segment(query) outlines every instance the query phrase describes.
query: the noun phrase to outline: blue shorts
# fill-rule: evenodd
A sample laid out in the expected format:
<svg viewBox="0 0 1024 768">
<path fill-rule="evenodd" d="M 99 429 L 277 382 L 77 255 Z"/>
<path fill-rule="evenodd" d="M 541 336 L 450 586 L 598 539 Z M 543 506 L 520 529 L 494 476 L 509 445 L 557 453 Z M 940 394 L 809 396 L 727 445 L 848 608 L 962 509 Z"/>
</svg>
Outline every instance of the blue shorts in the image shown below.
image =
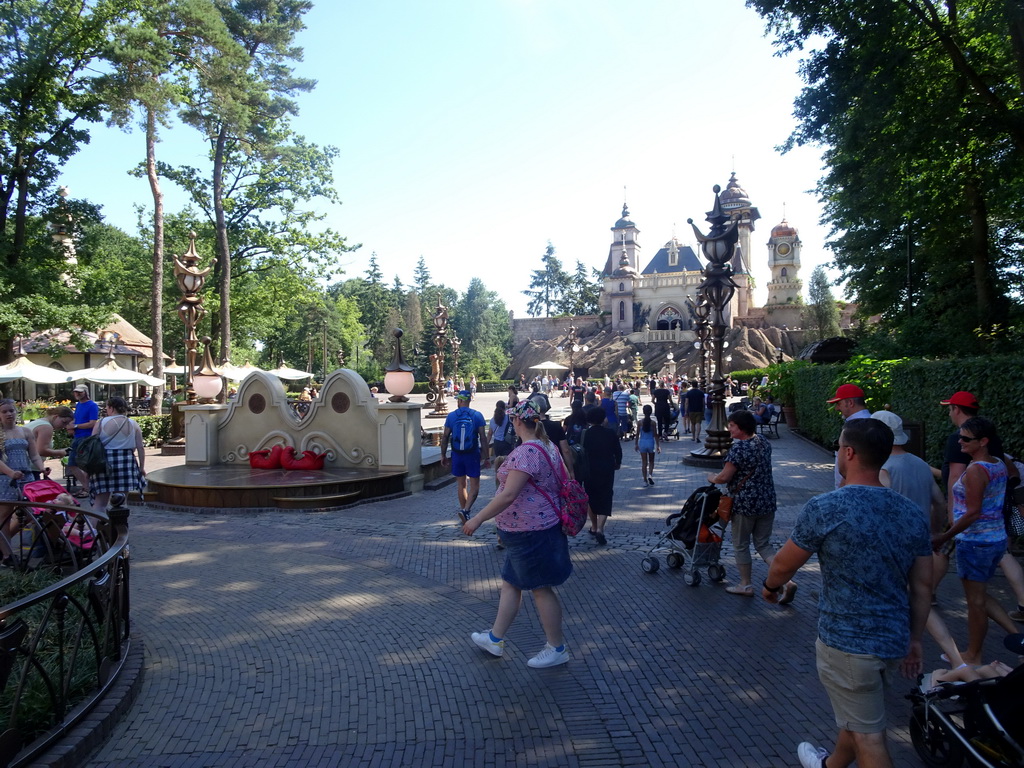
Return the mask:
<svg viewBox="0 0 1024 768">
<path fill-rule="evenodd" d="M 979 582 L 987 582 L 993 577 L 1000 561 L 1007 551 L 1007 541 L 1003 540 L 999 542 L 975 542 L 958 540 L 956 545 L 957 565 L 958 574 L 961 579 Z"/>
<path fill-rule="evenodd" d="M 451 455 L 452 476 L 461 477 L 479 478 L 481 474 L 481 464 L 479 451 L 475 451 L 462 453 L 453 451 Z"/>
<path fill-rule="evenodd" d="M 528 590 L 559 586 L 567 580 L 573 569 L 569 554 L 567 537 L 562 531 L 560 523 L 549 528 L 537 531 L 527 531 L 515 532 L 500 530 L 501 539 L 506 548 L 506 559 L 501 574 L 504 581 L 521 590 Z"/>
<path fill-rule="evenodd" d="M 74 437 L 67 452 L 67 466 L 72 467 L 77 465 L 76 461 L 77 451 L 78 447 L 85 438 L 86 437 Z"/>
</svg>

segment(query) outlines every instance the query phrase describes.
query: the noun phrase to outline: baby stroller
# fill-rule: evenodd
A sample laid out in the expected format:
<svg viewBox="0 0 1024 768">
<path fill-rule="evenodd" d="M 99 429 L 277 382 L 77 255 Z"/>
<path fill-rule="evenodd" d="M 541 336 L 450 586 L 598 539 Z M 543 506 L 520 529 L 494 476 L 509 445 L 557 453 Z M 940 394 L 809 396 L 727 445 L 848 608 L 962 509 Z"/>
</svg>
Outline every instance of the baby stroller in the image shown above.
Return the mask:
<svg viewBox="0 0 1024 768">
<path fill-rule="evenodd" d="M 636 437 L 635 424 L 631 414 L 627 413 L 627 414 L 619 416 L 619 427 L 620 439 L 625 440 L 634 440 Z"/>
<path fill-rule="evenodd" d="M 33 569 L 45 563 L 56 565 L 67 563 L 81 564 L 92 560 L 96 544 L 95 532 L 83 513 L 70 513 L 46 507 L 26 506 L 13 509 L 11 515 L 19 515 L 23 518 L 19 529 L 8 542 L 13 556 L 22 569 Z M 26 483 L 22 489 L 22 497 L 29 503 L 46 504 L 51 503 L 66 490 L 61 484 L 47 477 Z"/>
<path fill-rule="evenodd" d="M 938 768 L 958 768 L 967 757 L 969 765 L 984 768 L 1010 768 L 1024 765 L 1024 720 L 1021 716 L 1020 706 L 1024 696 L 1024 664 L 1003 677 L 960 683 L 942 683 L 924 690 L 916 689 L 906 697 L 914 704 L 909 730 L 916 752 L 926 765 Z M 1008 650 L 1019 655 L 1024 654 L 1024 634 L 1013 634 L 1005 637 L 1004 644 Z"/>
<path fill-rule="evenodd" d="M 722 493 L 713 485 L 700 487 L 692 493 L 678 513 L 669 516 L 666 520 L 669 530 L 664 532 L 641 563 L 643 572 L 653 574 L 659 570 L 660 563 L 656 555 L 665 554 L 667 565 L 671 568 L 681 568 L 685 566 L 684 580 L 687 585 L 697 587 L 701 581 L 700 568 L 706 567 L 709 579 L 720 583 L 726 576 L 725 568 L 719 562 L 724 526 L 718 518 L 717 507 Z"/>
<path fill-rule="evenodd" d="M 665 427 L 664 439 L 674 439 L 678 440 L 680 437 L 678 430 L 679 410 L 678 408 L 673 407 L 670 411 L 669 419 Z"/>
</svg>

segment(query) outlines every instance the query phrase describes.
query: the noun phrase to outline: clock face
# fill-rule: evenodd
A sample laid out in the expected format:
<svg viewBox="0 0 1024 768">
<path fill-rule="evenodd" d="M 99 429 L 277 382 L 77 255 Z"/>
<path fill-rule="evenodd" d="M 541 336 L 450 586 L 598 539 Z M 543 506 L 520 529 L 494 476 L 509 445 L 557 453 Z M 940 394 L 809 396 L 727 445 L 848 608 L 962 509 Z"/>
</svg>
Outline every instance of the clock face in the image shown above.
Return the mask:
<svg viewBox="0 0 1024 768">
<path fill-rule="evenodd" d="M 784 256 L 789 254 L 791 250 L 791 246 L 787 243 L 782 243 L 777 246 L 777 254 Z"/>
</svg>

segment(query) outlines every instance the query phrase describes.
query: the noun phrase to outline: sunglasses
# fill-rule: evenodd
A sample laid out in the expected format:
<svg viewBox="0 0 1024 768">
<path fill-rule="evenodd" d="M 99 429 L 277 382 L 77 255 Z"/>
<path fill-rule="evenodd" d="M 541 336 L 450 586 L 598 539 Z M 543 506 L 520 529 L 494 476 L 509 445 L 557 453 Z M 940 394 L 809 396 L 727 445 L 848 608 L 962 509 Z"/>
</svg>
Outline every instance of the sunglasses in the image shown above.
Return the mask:
<svg viewBox="0 0 1024 768">
<path fill-rule="evenodd" d="M 966 442 L 964 443 L 975 441 L 981 439 L 977 437 L 972 437 L 961 435 L 957 438 L 961 442 Z"/>
</svg>

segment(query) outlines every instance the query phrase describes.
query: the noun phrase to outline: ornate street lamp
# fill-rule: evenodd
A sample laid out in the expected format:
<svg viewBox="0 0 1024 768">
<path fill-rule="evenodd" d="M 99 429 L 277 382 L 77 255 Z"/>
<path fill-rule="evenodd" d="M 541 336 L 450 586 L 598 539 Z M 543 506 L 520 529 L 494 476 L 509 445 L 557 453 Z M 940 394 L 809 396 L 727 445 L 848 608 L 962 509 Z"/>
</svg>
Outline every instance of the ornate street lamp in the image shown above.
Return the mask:
<svg viewBox="0 0 1024 768">
<path fill-rule="evenodd" d="M 413 368 L 405 363 L 402 356 L 401 338 L 404 333 L 403 329 L 397 328 L 392 332 L 395 339 L 395 353 L 392 361 L 389 366 L 385 369 L 384 384 L 387 391 L 390 395 L 389 402 L 409 402 L 407 395 L 412 391 L 415 382 Z"/>
<path fill-rule="evenodd" d="M 452 349 L 453 367 L 453 379 L 458 380 L 458 366 L 460 351 L 462 343 L 461 339 L 458 337 L 457 332 L 453 329 L 450 340 L 450 344 Z"/>
<path fill-rule="evenodd" d="M 196 232 L 189 232 L 190 240 L 189 248 L 183 256 L 174 258 L 174 273 L 182 298 L 178 308 L 178 314 L 185 326 L 185 353 L 186 403 L 192 405 L 196 404 L 196 393 L 194 389 L 194 375 L 196 370 L 198 338 L 195 331 L 205 315 L 201 293 L 206 278 L 217 259 L 214 259 L 206 269 L 200 269 L 198 265 L 199 257 L 195 249 Z"/>
<path fill-rule="evenodd" d="M 430 355 L 431 367 L 431 374 L 427 402 L 433 405 L 433 409 L 427 418 L 438 418 L 446 416 L 448 408 L 445 398 L 444 364 L 445 354 L 445 347 L 447 340 L 448 310 L 442 303 L 440 291 L 437 300 L 437 306 L 432 317 L 432 321 L 435 327 L 434 338 L 436 352 Z"/>
<path fill-rule="evenodd" d="M 693 219 L 688 219 L 708 263 L 703 270 L 704 279 L 699 288 L 710 307 L 711 380 L 710 385 L 712 419 L 703 448 L 690 453 L 694 463 L 721 467 L 732 442 L 727 426 L 725 407 L 726 400 L 723 355 L 726 346 L 725 335 L 727 331 L 726 310 L 737 286 L 732 277 L 731 261 L 738 238 L 737 222 L 722 211 L 719 194 L 722 188 L 714 185 L 715 199 L 713 208 L 705 217 L 712 227 L 705 237 L 693 223 Z"/>
<path fill-rule="evenodd" d="M 223 379 L 214 366 L 210 348 L 212 339 L 208 336 L 204 336 L 202 342 L 204 346 L 203 363 L 201 367 L 194 371 L 193 378 L 194 391 L 197 398 L 209 402 L 215 400 L 223 388 Z"/>
</svg>

